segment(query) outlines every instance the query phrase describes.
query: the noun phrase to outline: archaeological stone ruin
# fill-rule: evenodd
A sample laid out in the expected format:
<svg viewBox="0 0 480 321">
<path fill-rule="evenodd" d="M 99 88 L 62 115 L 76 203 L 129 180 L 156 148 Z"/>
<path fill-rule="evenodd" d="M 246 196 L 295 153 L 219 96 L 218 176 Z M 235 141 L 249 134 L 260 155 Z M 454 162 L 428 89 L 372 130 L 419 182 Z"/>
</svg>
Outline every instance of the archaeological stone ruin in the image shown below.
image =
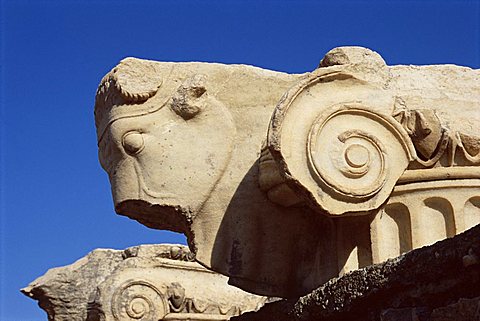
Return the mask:
<svg viewBox="0 0 480 321">
<path fill-rule="evenodd" d="M 314 71 L 302 74 L 288 74 L 250 66 L 192 62 L 178 63 L 125 58 L 101 80 L 95 99 L 95 121 L 100 163 L 110 180 L 115 211 L 151 228 L 185 233 L 189 249 L 178 245 L 142 245 L 124 250 L 96 250 L 69 266 L 52 269 L 22 290 L 46 311 L 50 320 L 122 320 L 302 320 L 348 320 L 415 321 L 480 320 L 480 228 L 480 178 L 480 70 L 452 65 L 388 66 L 378 53 L 362 47 L 339 47 L 328 52 Z"/>
</svg>

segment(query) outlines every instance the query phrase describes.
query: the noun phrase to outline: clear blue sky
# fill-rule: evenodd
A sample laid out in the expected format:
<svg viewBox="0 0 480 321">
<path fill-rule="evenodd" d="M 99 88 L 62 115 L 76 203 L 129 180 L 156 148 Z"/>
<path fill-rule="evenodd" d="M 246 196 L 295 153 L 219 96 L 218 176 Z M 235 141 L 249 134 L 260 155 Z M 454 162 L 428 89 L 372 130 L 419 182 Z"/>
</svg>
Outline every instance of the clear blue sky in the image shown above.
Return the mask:
<svg viewBox="0 0 480 321">
<path fill-rule="evenodd" d="M 249 64 L 290 73 L 312 71 L 327 51 L 339 45 L 358 45 L 368 47 L 380 53 L 389 64 L 455 64 L 480 68 L 480 1 L 470 1 L 285 1 L 65 1 L 3 1 L 1 9 L 1 130 L 0 161 L 1 167 L 0 276 L 1 292 L 0 321 L 47 320 L 46 316 L 33 301 L 20 294 L 19 289 L 52 267 L 69 264 L 96 248 L 122 248 L 143 243 L 184 242 L 184 237 L 173 233 L 150 230 L 136 222 L 114 214 L 108 178 L 98 164 L 93 114 L 95 90 L 102 76 L 123 58 L 129 56 L 168 61 L 206 61 Z"/>
</svg>

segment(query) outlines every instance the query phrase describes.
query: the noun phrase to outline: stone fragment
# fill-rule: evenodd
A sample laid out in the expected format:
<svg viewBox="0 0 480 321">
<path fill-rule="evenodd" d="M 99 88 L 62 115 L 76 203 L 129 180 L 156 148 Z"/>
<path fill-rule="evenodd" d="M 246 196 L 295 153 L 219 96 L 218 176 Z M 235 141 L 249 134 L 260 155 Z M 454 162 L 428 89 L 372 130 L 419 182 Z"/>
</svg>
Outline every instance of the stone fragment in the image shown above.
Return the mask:
<svg viewBox="0 0 480 321">
<path fill-rule="evenodd" d="M 95 110 L 100 163 L 109 175 L 116 212 L 134 219 L 147 226 L 184 233 L 200 264 L 230 277 L 230 284 L 261 295 L 291 297 L 307 293 L 332 278 L 458 234 L 480 222 L 480 105 L 480 71 L 452 65 L 424 66 L 387 66 L 378 53 L 359 47 L 340 47 L 328 52 L 318 68 L 310 73 L 292 75 L 243 65 L 156 62 L 130 58 L 124 60 L 103 78 L 97 92 Z"/>
<path fill-rule="evenodd" d="M 38 301 L 38 305 L 47 313 L 49 321 L 82 321 L 87 320 L 88 303 L 98 284 L 102 283 L 123 261 L 122 251 L 103 249 L 97 249 L 70 265 L 62 267 L 53 268 L 48 270 L 46 274 L 38 278 L 21 290 L 22 293 L 31 298 Z"/>
<path fill-rule="evenodd" d="M 226 320 L 243 312 L 256 310 L 266 302 L 266 298 L 250 294 L 228 285 L 226 277 L 207 270 L 194 261 L 194 256 L 185 246 L 161 244 L 136 246 L 122 251 L 117 250 L 97 249 L 71 265 L 52 269 L 20 291 L 26 295 L 38 301 L 40 307 L 46 311 L 50 321 L 74 321 L 179 320 Z"/>
</svg>

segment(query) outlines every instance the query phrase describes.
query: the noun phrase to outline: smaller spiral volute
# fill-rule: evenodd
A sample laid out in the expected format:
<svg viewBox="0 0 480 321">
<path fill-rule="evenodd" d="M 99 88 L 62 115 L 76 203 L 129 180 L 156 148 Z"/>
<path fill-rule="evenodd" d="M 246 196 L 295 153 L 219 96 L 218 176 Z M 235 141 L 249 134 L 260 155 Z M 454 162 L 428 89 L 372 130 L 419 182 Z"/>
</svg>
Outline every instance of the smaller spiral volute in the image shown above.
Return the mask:
<svg viewBox="0 0 480 321">
<path fill-rule="evenodd" d="M 112 299 L 112 313 L 115 319 L 119 321 L 134 321 L 138 320 L 145 321 L 162 319 L 168 312 L 168 303 L 166 300 L 164 295 L 153 285 L 147 281 L 137 280 L 128 281 L 118 288 Z"/>
</svg>

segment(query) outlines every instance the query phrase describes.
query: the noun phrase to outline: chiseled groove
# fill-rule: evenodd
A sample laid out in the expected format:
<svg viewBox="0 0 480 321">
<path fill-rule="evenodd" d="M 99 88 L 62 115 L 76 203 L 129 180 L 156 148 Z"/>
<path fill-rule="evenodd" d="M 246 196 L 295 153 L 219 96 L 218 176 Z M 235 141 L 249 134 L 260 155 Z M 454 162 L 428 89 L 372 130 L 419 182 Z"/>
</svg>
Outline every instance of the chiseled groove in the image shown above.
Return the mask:
<svg viewBox="0 0 480 321">
<path fill-rule="evenodd" d="M 452 205 L 448 199 L 441 197 L 434 196 L 436 197 L 429 197 L 424 200 L 424 205 L 437 212 L 443 216 L 444 224 L 444 228 L 446 237 L 453 237 L 456 233 L 455 221 L 454 210 Z M 418 213 L 418 215 L 422 215 L 422 213 Z"/>
<path fill-rule="evenodd" d="M 480 222 L 480 196 L 473 196 L 468 199 L 465 203 L 463 209 L 463 213 L 465 225 L 465 228 L 468 229 L 476 225 Z"/>
</svg>

